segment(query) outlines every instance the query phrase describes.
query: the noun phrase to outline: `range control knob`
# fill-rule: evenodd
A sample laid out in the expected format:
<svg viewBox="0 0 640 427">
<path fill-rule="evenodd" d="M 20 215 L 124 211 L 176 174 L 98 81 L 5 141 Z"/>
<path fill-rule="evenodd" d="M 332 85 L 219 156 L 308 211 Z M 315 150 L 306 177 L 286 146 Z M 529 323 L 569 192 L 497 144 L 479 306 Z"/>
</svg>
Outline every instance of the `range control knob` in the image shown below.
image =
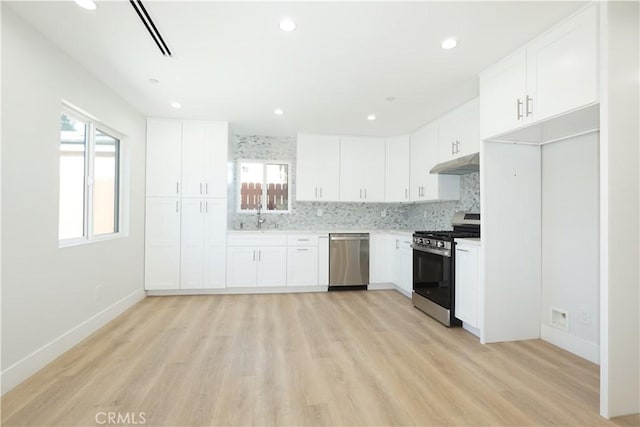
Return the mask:
<svg viewBox="0 0 640 427">
<path fill-rule="evenodd" d="M 443 248 L 445 246 L 444 242 L 440 241 L 438 242 L 437 243 L 437 247 L 439 248 Z"/>
<path fill-rule="evenodd" d="M 425 244 L 430 245 L 431 245 L 431 241 L 427 239 L 425 240 Z"/>
</svg>

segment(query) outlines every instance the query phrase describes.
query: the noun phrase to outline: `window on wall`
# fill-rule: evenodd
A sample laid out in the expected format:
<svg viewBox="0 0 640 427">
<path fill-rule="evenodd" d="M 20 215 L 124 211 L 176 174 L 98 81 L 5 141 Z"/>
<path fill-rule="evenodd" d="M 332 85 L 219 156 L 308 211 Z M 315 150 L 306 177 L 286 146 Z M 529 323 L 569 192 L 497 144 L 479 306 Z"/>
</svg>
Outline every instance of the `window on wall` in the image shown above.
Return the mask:
<svg viewBox="0 0 640 427">
<path fill-rule="evenodd" d="M 238 208 L 239 212 L 254 211 L 259 208 L 264 212 L 290 212 L 290 192 L 289 181 L 290 163 L 285 161 L 270 161 L 248 160 L 246 161 L 239 161 L 239 172 L 238 176 L 239 188 L 239 204 Z"/>
<path fill-rule="evenodd" d="M 120 139 L 101 125 L 79 113 L 71 111 L 63 111 L 60 118 L 59 175 L 59 241 L 61 246 L 86 242 L 118 236 L 120 231 L 120 172 L 121 144 Z"/>
</svg>

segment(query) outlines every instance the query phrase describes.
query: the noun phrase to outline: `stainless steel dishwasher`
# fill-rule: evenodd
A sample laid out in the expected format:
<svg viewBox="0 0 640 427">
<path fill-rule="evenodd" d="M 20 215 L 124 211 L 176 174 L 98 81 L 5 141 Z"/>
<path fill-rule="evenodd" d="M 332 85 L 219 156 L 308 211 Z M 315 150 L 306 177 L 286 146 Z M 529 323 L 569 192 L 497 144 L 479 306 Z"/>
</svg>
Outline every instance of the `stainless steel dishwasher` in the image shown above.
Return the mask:
<svg viewBox="0 0 640 427">
<path fill-rule="evenodd" d="M 369 233 L 330 233 L 329 252 L 330 250 L 329 275 L 329 290 L 366 290 L 369 282 Z"/>
</svg>

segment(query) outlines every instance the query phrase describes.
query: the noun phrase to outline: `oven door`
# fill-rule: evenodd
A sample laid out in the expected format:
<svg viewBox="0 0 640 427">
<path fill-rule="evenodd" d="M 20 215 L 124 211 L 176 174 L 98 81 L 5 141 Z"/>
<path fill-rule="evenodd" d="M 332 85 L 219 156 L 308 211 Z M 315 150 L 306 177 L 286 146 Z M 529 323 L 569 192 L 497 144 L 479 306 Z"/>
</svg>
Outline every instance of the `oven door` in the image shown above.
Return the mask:
<svg viewBox="0 0 640 427">
<path fill-rule="evenodd" d="M 452 305 L 453 259 L 448 253 L 437 251 L 426 251 L 415 248 L 413 250 L 413 290 L 417 293 L 447 309 L 451 309 Z"/>
</svg>

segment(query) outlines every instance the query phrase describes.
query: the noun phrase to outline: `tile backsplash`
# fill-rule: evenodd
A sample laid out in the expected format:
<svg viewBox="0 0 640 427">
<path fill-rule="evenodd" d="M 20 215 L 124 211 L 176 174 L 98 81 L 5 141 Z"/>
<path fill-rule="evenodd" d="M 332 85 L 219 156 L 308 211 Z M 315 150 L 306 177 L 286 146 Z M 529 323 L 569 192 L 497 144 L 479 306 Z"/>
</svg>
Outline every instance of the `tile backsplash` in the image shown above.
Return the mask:
<svg viewBox="0 0 640 427">
<path fill-rule="evenodd" d="M 479 183 L 479 173 L 474 173 L 461 176 L 461 197 L 459 201 L 402 204 L 394 203 L 355 203 L 333 202 L 299 202 L 295 200 L 296 139 L 291 137 L 248 136 L 236 135 L 229 148 L 230 174 L 228 193 L 228 223 L 230 229 L 249 229 L 254 229 L 258 226 L 256 214 L 241 213 L 237 212 L 238 196 L 238 160 L 277 160 L 290 162 L 291 213 L 267 213 L 262 216 L 267 220 L 262 226 L 264 230 L 276 228 L 294 230 L 319 230 L 336 229 L 345 230 L 368 229 L 411 230 L 443 230 L 452 228 L 449 222 L 455 212 L 461 210 L 479 212 L 480 206 Z M 318 216 L 318 210 L 322 210 L 322 216 Z"/>
</svg>

